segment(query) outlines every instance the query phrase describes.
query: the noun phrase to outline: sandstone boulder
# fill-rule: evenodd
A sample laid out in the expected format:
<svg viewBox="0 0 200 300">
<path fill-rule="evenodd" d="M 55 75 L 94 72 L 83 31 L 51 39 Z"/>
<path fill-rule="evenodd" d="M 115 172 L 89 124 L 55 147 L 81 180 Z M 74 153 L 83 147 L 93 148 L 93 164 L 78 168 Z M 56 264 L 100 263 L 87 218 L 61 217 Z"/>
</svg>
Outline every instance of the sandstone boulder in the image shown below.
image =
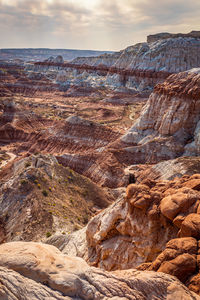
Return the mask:
<svg viewBox="0 0 200 300">
<path fill-rule="evenodd" d="M 199 276 L 198 269 L 199 271 L 198 263 L 199 265 L 198 243 L 196 239 L 192 237 L 186 237 L 180 238 L 173 239 L 168 242 L 164 251 L 151 263 L 147 264 L 143 264 L 136 268 L 139 270 L 153 270 L 158 272 L 162 272 L 176 276 L 180 280 L 186 284 L 192 291 L 199 293 Z"/>
<path fill-rule="evenodd" d="M 194 191 L 191 189 L 179 189 L 181 190 L 177 190 L 177 192 L 162 199 L 160 206 L 161 212 L 162 214 L 171 220 L 172 220 L 181 212 L 188 212 L 188 210 L 198 199 L 199 201 L 199 194 Z"/>
<path fill-rule="evenodd" d="M 181 237 L 188 236 L 194 237 L 195 238 L 200 239 L 200 215 L 195 213 L 191 214 L 189 214 L 184 220 L 181 225 L 180 234 Z"/>
</svg>

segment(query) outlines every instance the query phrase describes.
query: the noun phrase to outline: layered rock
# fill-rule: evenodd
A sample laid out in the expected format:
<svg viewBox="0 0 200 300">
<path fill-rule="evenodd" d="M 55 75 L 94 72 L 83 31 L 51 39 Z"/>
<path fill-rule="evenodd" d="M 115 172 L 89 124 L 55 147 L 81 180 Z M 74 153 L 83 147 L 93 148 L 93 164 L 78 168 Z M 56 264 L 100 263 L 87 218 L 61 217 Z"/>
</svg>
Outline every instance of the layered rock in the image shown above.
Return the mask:
<svg viewBox="0 0 200 300">
<path fill-rule="evenodd" d="M 189 34 L 179 34 L 175 35 L 167 34 L 159 34 L 148 38 L 146 43 L 139 43 L 118 52 L 111 54 L 106 54 L 95 57 L 77 58 L 69 63 L 61 64 L 57 64 L 51 61 L 45 62 L 39 62 L 33 65 L 29 65 L 27 69 L 31 70 L 43 72 L 64 70 L 67 74 L 66 79 L 66 84 L 80 85 L 80 81 L 88 85 L 95 87 L 103 86 L 115 89 L 120 89 L 127 88 L 136 91 L 143 92 L 145 91 L 150 92 L 155 85 L 162 82 L 171 74 L 181 72 L 196 67 L 200 67 L 200 40 L 198 32 L 193 32 Z"/>
<path fill-rule="evenodd" d="M 147 36 L 147 42 L 150 43 L 154 42 L 158 40 L 166 39 L 170 38 L 187 37 L 187 38 L 190 37 L 198 39 L 200 39 L 200 31 L 192 31 L 190 32 L 185 34 L 181 33 L 175 34 L 165 32 Z"/>
<path fill-rule="evenodd" d="M 9 300 L 20 297 L 24 299 L 44 299 L 44 297 L 61 300 L 62 299 L 116 299 L 120 298 L 125 299 L 136 299 L 140 300 L 157 298 L 158 299 L 199 299 L 199 297 L 190 291 L 175 278 L 165 274 L 152 272 L 142 272 L 134 270 L 118 271 L 110 273 L 94 268 L 89 267 L 81 258 L 71 258 L 63 254 L 53 246 L 43 244 L 18 242 L 5 244 L 0 246 L 0 262 L 1 284 L 0 299 L 7 299 Z"/>
<path fill-rule="evenodd" d="M 137 182 L 141 182 L 143 180 L 147 178 L 157 180 L 171 180 L 177 177 L 181 177 L 185 175 L 190 175 L 190 176 L 196 173 L 200 173 L 200 162 L 199 157 L 184 156 L 179 158 L 163 161 L 162 162 L 152 165 L 148 165 L 144 164 L 140 165 L 134 165 L 130 166 L 127 168 L 129 173 L 133 173 L 137 179 Z"/>
<path fill-rule="evenodd" d="M 156 86 L 141 114 L 141 115 L 128 132 L 120 140 L 128 146 L 124 151 L 130 158 L 132 154 L 132 162 L 137 163 L 150 162 L 154 163 L 163 160 L 171 159 L 183 155 L 189 156 L 192 155 L 199 155 L 199 132 L 200 94 L 200 78 L 199 69 L 193 69 L 193 70 L 175 75 L 171 75 L 164 83 Z"/>
</svg>

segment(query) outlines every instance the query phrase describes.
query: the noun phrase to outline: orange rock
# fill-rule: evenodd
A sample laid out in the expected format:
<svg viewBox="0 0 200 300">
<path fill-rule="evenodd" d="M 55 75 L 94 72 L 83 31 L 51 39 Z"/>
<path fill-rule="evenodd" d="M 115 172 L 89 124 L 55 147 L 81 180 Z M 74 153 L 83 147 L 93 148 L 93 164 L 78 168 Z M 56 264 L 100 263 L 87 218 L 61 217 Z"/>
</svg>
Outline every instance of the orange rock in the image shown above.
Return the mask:
<svg viewBox="0 0 200 300">
<path fill-rule="evenodd" d="M 181 225 L 180 233 L 180 237 L 184 237 L 189 236 L 194 237 L 198 239 L 200 238 L 200 216 L 199 214 L 191 213 L 193 214 L 189 214 L 184 220 Z"/>
<path fill-rule="evenodd" d="M 162 199 L 160 206 L 161 212 L 162 214 L 171 220 L 172 220 L 176 217 L 178 213 L 187 211 L 189 207 L 191 207 L 194 203 L 194 202 L 198 200 L 199 196 L 200 195 L 196 194 L 193 190 L 186 190 L 182 192 L 182 190 L 178 191 L 174 194 L 170 195 Z"/>
<path fill-rule="evenodd" d="M 172 260 L 164 262 L 158 270 L 158 272 L 162 272 L 176 276 L 177 278 L 183 282 L 192 274 L 196 271 L 197 263 L 195 258 L 191 255 L 186 253 L 186 254 L 179 255 L 179 256 Z"/>
</svg>

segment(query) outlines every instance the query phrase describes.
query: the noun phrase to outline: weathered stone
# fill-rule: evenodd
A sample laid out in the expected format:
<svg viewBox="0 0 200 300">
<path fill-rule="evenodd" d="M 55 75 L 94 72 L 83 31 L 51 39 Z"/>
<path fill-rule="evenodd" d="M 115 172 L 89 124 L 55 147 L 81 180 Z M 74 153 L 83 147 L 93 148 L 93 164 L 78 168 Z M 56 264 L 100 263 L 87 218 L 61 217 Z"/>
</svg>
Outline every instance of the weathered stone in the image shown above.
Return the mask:
<svg viewBox="0 0 200 300">
<path fill-rule="evenodd" d="M 22 298 L 25 300 L 34 299 L 55 299 L 59 300 L 66 299 L 83 299 L 87 300 L 94 299 L 124 299 L 137 300 L 164 299 L 199 299 L 199 297 L 190 291 L 176 279 L 166 274 L 133 270 L 108 272 L 89 267 L 81 258 L 71 258 L 63 254 L 53 246 L 34 243 L 17 242 L 0 245 L 0 272 L 1 276 L 0 299 L 5 299 L 12 300 Z"/>
<path fill-rule="evenodd" d="M 181 237 L 188 236 L 190 236 L 199 239 L 200 237 L 200 216 L 199 214 L 191 213 L 193 214 L 189 214 L 184 220 L 181 225 L 180 234 Z"/>
</svg>

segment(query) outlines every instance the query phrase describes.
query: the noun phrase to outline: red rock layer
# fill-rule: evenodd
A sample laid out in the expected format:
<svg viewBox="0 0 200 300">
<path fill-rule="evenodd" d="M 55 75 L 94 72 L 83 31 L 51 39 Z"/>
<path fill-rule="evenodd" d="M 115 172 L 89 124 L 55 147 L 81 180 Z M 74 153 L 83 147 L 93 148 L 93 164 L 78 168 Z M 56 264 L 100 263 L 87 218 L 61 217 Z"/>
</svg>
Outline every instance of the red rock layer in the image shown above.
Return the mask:
<svg viewBox="0 0 200 300">
<path fill-rule="evenodd" d="M 174 74 L 170 76 L 161 84 L 156 85 L 154 89 L 155 92 L 158 93 L 162 94 L 167 95 L 170 97 L 176 96 L 180 98 L 188 98 L 196 100 L 199 99 L 200 95 L 200 74 L 198 74 L 191 72 L 181 72 L 183 73 Z"/>
<path fill-rule="evenodd" d="M 127 77 L 134 76 L 145 78 L 155 78 L 164 79 L 173 73 L 171 73 L 164 71 L 159 71 L 159 72 L 148 70 L 143 70 L 137 69 L 133 70 L 133 69 L 129 70 L 125 69 L 121 69 L 116 67 L 109 67 L 105 65 L 100 64 L 96 66 L 92 66 L 84 64 L 81 65 L 69 63 L 58 64 L 58 63 L 41 62 L 37 62 L 33 65 L 40 66 L 45 66 L 49 67 L 51 66 L 61 68 L 63 69 L 68 68 L 74 69 L 84 72 L 82 71 L 92 72 L 90 73 L 96 72 L 100 75 L 105 76 L 108 74 L 117 74 L 121 76 L 124 81 Z"/>
</svg>

